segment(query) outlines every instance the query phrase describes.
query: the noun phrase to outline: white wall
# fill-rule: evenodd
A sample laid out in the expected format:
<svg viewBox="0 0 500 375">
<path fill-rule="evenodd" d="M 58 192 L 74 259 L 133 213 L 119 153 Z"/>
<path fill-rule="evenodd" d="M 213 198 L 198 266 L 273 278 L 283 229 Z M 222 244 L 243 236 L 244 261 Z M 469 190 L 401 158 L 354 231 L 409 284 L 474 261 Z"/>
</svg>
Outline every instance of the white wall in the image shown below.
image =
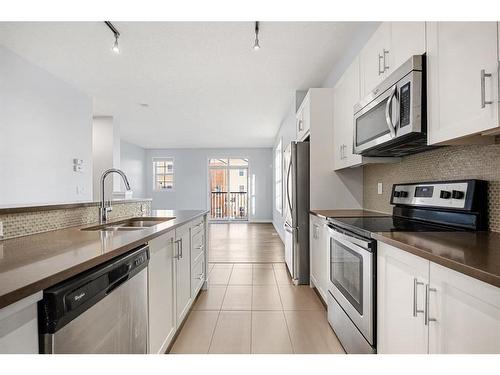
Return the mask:
<svg viewBox="0 0 500 375">
<path fill-rule="evenodd" d="M 133 190 L 133 198 L 147 198 L 148 196 L 146 192 L 146 177 L 147 153 L 145 149 L 133 144 L 122 140 L 120 149 L 121 161 L 121 167 L 128 179 L 132 190 Z"/>
<path fill-rule="evenodd" d="M 89 201 L 92 195 L 92 101 L 88 96 L 47 72 L 23 59 L 0 45 L 0 205 L 33 204 L 62 202 Z M 73 172 L 73 158 L 84 159 L 84 173 Z M 76 193 L 79 186 L 80 193 Z"/>
<path fill-rule="evenodd" d="M 336 83 L 343 73 L 351 63 L 379 25 L 379 22 L 367 22 L 364 27 L 358 34 L 354 35 L 350 44 L 350 48 L 342 54 L 342 57 L 331 70 L 320 87 L 334 87 Z M 362 205 L 363 183 L 363 173 L 362 168 L 352 169 L 338 172 L 334 172 L 332 167 L 332 174 L 334 174 L 337 185 L 348 189 L 352 198 L 349 203 L 350 207 L 355 208 L 354 205 Z M 296 138 L 295 121 L 295 103 L 291 103 L 290 107 L 290 111 L 284 118 L 275 140 L 275 148 L 281 137 L 283 144 L 283 151 L 287 144 Z M 284 239 L 284 223 L 283 214 L 278 212 L 275 208 L 274 179 L 273 173 L 273 223 L 282 240 Z M 343 201 L 333 207 L 320 207 L 324 209 L 341 208 L 350 208 L 344 206 Z M 296 88 L 299 90 L 305 90 L 308 88 Z M 332 187 L 332 194 L 335 194 L 333 186 Z M 330 142 L 333 148 L 333 139 Z"/>
<path fill-rule="evenodd" d="M 250 181 L 255 174 L 255 190 L 256 196 L 255 215 L 249 207 L 251 221 L 272 221 L 272 148 L 250 148 L 248 149 L 173 149 L 147 150 L 146 187 L 147 196 L 153 198 L 152 209 L 209 209 L 208 172 L 208 159 L 220 157 L 240 157 L 249 159 L 249 171 Z M 174 191 L 153 191 L 152 157 L 174 157 Z"/>
</svg>

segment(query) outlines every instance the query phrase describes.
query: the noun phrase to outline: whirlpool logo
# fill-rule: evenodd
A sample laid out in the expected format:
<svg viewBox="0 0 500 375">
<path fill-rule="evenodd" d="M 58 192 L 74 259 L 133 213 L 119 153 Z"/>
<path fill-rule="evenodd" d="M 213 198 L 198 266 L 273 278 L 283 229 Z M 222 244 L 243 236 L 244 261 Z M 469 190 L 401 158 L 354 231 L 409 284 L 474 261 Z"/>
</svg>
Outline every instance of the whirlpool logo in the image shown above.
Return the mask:
<svg viewBox="0 0 500 375">
<path fill-rule="evenodd" d="M 86 294 L 87 293 L 83 292 L 79 294 L 74 297 L 74 300 L 77 301 L 78 301 L 86 295 Z"/>
</svg>

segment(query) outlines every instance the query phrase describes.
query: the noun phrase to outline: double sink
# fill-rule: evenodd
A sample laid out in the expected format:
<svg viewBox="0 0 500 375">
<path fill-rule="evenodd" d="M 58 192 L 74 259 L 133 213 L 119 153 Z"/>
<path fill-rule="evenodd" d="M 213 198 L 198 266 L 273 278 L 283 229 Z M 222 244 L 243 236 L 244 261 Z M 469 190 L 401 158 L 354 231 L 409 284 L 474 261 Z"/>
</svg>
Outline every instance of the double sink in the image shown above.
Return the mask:
<svg viewBox="0 0 500 375">
<path fill-rule="evenodd" d="M 175 217 L 165 217 L 161 218 L 157 217 L 134 217 L 132 218 L 126 219 L 119 221 L 83 228 L 80 230 L 87 231 L 128 231 L 139 230 L 157 225 L 167 221 L 175 219 Z"/>
</svg>

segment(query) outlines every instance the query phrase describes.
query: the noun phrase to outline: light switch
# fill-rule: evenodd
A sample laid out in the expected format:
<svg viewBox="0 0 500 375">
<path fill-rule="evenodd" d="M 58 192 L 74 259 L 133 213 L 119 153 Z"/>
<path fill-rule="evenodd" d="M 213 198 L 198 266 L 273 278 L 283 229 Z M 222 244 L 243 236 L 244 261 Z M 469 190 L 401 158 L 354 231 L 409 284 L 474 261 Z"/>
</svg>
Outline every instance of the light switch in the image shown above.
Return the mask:
<svg viewBox="0 0 500 375">
<path fill-rule="evenodd" d="M 383 193 L 383 184 L 382 182 L 378 182 L 377 185 L 377 194 L 380 195 Z"/>
</svg>

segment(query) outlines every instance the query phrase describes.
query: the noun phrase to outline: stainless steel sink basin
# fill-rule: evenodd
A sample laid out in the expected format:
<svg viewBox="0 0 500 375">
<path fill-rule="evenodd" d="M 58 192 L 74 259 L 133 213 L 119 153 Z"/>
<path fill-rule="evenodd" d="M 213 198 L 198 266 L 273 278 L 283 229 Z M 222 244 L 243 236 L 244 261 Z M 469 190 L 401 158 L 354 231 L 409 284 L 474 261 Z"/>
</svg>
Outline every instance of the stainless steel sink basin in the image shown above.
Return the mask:
<svg viewBox="0 0 500 375">
<path fill-rule="evenodd" d="M 165 217 L 161 218 L 157 217 L 136 217 L 118 221 L 85 228 L 80 229 L 86 231 L 128 231 L 139 230 L 157 225 L 167 221 L 175 219 L 175 217 Z"/>
</svg>

